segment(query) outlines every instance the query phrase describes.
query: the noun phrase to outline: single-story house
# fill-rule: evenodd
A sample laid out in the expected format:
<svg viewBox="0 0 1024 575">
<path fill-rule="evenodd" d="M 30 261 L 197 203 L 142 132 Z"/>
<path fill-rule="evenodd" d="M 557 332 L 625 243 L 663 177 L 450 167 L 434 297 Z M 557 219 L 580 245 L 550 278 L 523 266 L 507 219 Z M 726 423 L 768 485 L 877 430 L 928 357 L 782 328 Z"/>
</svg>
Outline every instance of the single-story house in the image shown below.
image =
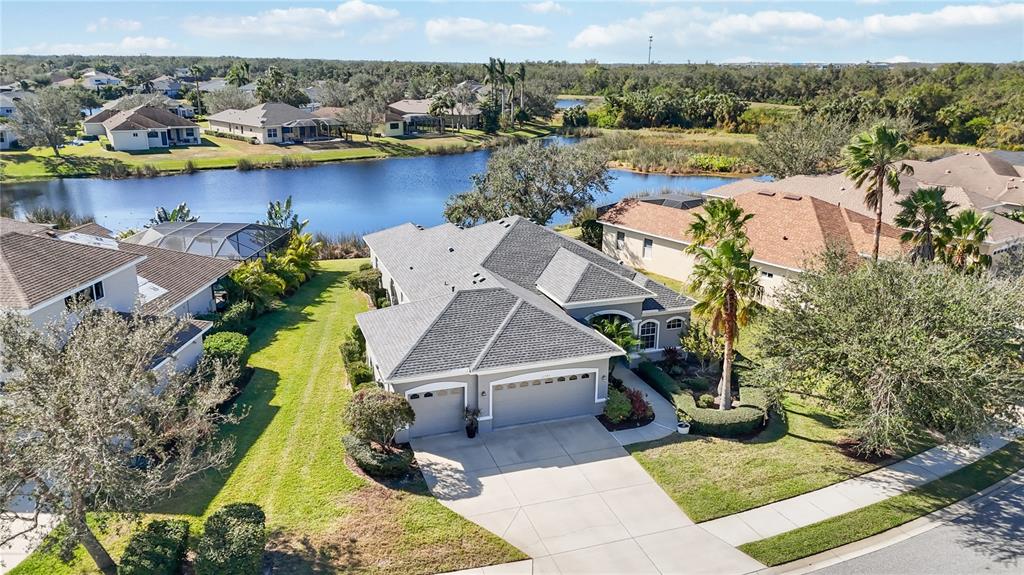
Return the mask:
<svg viewBox="0 0 1024 575">
<path fill-rule="evenodd" d="M 104 234 L 101 226 L 83 227 L 68 231 L 55 230 L 45 225 L 29 224 L 0 217 L 0 308 L 15 311 L 29 317 L 36 326 L 42 327 L 61 314 L 70 303 L 83 297 L 96 306 L 126 313 L 139 304 L 143 313 L 184 317 L 214 311 L 214 285 L 238 263 L 231 261 L 127 244 L 106 236 L 85 233 L 91 231 Z M 190 320 L 156 368 L 166 364 L 180 370 L 192 367 L 202 354 L 202 336 L 211 327 L 211 323 Z"/>
<path fill-rule="evenodd" d="M 882 215 L 885 223 L 894 224 L 894 219 L 901 209 L 897 203 L 915 189 L 936 186 L 945 188 L 945 199 L 954 203 L 953 213 L 966 209 L 976 210 L 992 218 L 992 229 L 982 248 L 983 253 L 994 255 L 1010 249 L 1024 249 L 1024 224 L 1006 218 L 999 213 L 1024 206 L 1024 167 L 1019 168 L 994 153 L 966 152 L 931 161 L 908 160 L 904 162 L 913 168 L 913 175 L 900 175 L 900 197 L 888 192 L 883 196 Z M 833 175 L 811 176 L 797 176 L 769 182 L 746 179 L 709 190 L 705 194 L 714 197 L 734 197 L 754 191 L 773 191 L 778 193 L 814 197 L 873 218 L 875 213 L 863 203 L 864 191 L 842 173 Z"/>
<path fill-rule="evenodd" d="M 170 98 L 178 98 L 182 89 L 182 84 L 177 78 L 167 75 L 161 75 L 147 82 L 152 87 L 151 92 L 161 94 Z"/>
<path fill-rule="evenodd" d="M 16 110 L 15 102 L 24 99 L 32 99 L 36 97 L 34 93 L 29 91 L 19 89 L 17 90 L 0 93 L 0 117 L 9 117 L 13 116 Z"/>
<path fill-rule="evenodd" d="M 114 149 L 118 151 L 135 151 L 181 145 L 192 145 L 201 143 L 200 130 L 198 124 L 159 107 L 144 105 L 126 110 L 103 110 L 83 122 L 84 132 L 88 135 L 105 135 Z"/>
<path fill-rule="evenodd" d="M 117 86 L 122 84 L 122 80 L 112 75 L 89 68 L 82 72 L 78 83 L 87 89 L 92 90 L 98 90 L 104 87 L 111 86 Z"/>
<path fill-rule="evenodd" d="M 0 150 L 7 150 L 17 146 L 18 142 L 17 135 L 12 126 L 6 123 L 0 123 Z"/>
<path fill-rule="evenodd" d="M 629 323 L 639 336 L 641 353 L 659 353 L 664 347 L 675 347 L 687 326 L 693 301 L 581 243 L 517 216 L 465 229 L 448 223 L 428 229 L 408 223 L 365 236 L 373 267 L 378 269 L 392 306 L 357 315 L 374 377 L 385 388 L 408 398 L 416 414 L 415 424 L 402 435 L 406 438 L 457 431 L 464 425 L 464 409 L 479 409 L 480 431 L 545 420 L 600 413 L 607 398 L 609 359 L 626 353 L 591 327 L 591 322 L 615 316 Z"/>
<path fill-rule="evenodd" d="M 164 222 L 149 227 L 125 239 L 126 243 L 159 248 L 204 256 L 240 261 L 266 257 L 267 253 L 286 245 L 292 231 L 288 229 L 259 224 L 200 222 Z"/>
<path fill-rule="evenodd" d="M 432 99 L 403 99 L 388 105 L 385 112 L 393 117 L 400 117 L 404 123 L 402 127 L 406 134 L 427 129 L 435 129 L 439 124 L 439 119 L 429 113 Z M 480 125 L 481 117 L 481 111 L 476 104 L 457 104 L 450 114 L 444 114 L 445 125 L 450 127 L 475 128 Z"/>
<path fill-rule="evenodd" d="M 764 302 L 770 304 L 776 291 L 804 268 L 807 260 L 823 252 L 830 245 L 841 247 L 853 258 L 869 257 L 873 247 L 874 219 L 865 215 L 813 197 L 769 191 L 757 191 L 738 195 L 732 198 L 747 213 L 755 215 L 745 226 L 764 293 Z M 603 226 L 602 248 L 605 253 L 630 265 L 686 282 L 690 280 L 697 258 L 684 250 L 693 243 L 687 229 L 703 208 L 685 204 L 676 206 L 630 198 L 620 202 L 601 214 L 599 221 Z M 900 241 L 901 230 L 885 223 L 880 244 L 881 257 L 898 258 L 906 252 Z"/>
<path fill-rule="evenodd" d="M 199 86 L 200 92 L 216 92 L 224 89 L 231 85 L 222 77 L 214 77 L 207 80 L 199 82 Z M 255 91 L 255 82 L 250 82 L 239 87 L 242 92 L 253 94 Z"/>
<path fill-rule="evenodd" d="M 261 144 L 308 140 L 322 137 L 331 132 L 331 128 L 340 125 L 338 119 L 319 117 L 309 112 L 284 103 L 275 102 L 260 104 L 244 110 L 228 109 L 209 116 L 210 130 L 229 133 L 252 138 Z"/>
</svg>

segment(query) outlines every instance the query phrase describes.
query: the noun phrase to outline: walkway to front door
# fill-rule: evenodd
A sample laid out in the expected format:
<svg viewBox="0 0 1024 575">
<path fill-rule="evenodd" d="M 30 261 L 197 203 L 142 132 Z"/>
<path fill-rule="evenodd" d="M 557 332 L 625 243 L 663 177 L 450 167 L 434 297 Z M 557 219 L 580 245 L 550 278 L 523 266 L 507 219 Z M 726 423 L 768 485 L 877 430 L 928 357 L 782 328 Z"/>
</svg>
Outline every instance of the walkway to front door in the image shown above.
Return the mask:
<svg viewBox="0 0 1024 575">
<path fill-rule="evenodd" d="M 532 573 L 695 573 L 746 574 L 763 566 L 690 521 L 650 476 L 593 417 L 586 417 L 508 428 L 469 439 L 462 433 L 414 439 L 412 445 L 431 491 L 443 504 L 510 542 L 533 558 Z"/>
</svg>

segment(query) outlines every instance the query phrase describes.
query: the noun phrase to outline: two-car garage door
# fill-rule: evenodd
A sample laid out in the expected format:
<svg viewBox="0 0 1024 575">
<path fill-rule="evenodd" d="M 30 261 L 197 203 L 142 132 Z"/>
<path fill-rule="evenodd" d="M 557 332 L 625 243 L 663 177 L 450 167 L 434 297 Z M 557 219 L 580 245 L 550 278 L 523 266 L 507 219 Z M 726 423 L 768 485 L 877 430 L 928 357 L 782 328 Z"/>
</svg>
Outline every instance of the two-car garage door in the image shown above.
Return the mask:
<svg viewBox="0 0 1024 575">
<path fill-rule="evenodd" d="M 595 409 L 595 373 L 591 371 L 582 371 L 577 373 L 562 373 L 556 376 L 526 375 L 517 380 L 492 384 L 492 428 L 577 416 L 593 414 Z"/>
</svg>

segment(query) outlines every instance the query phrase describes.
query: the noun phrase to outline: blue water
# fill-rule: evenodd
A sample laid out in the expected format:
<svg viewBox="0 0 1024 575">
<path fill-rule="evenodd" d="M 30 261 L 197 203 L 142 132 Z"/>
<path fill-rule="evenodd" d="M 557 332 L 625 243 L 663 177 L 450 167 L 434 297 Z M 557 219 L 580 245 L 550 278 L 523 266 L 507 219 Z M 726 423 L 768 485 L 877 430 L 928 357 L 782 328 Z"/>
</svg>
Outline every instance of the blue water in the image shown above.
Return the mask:
<svg viewBox="0 0 1024 575">
<path fill-rule="evenodd" d="M 579 99 L 565 98 L 567 99 L 557 99 L 555 105 L 555 109 L 565 109 L 579 105 L 585 106 L 587 104 L 587 100 Z"/>
<path fill-rule="evenodd" d="M 78 214 L 94 216 L 97 222 L 111 229 L 137 228 L 148 222 L 156 206 L 172 207 L 184 201 L 201 221 L 250 222 L 265 218 L 267 202 L 293 195 L 293 207 L 301 217 L 310 219 L 310 231 L 339 232 L 368 232 L 410 221 L 427 226 L 443 223 L 443 205 L 448 196 L 471 189 L 470 175 L 484 171 L 489 152 L 485 150 L 464 154 L 345 162 L 291 170 L 271 169 L 242 172 L 234 170 L 211 170 L 192 174 L 143 179 L 112 180 L 90 179 L 63 179 L 7 185 L 0 188 L 0 201 L 13 204 L 17 214 L 42 206 L 70 210 Z M 664 189 L 702 191 L 733 181 L 730 177 L 643 175 L 615 169 L 611 194 L 596 199 L 600 206 L 641 191 L 657 192 Z M 568 221 L 566 217 L 559 215 L 553 223 Z"/>
</svg>

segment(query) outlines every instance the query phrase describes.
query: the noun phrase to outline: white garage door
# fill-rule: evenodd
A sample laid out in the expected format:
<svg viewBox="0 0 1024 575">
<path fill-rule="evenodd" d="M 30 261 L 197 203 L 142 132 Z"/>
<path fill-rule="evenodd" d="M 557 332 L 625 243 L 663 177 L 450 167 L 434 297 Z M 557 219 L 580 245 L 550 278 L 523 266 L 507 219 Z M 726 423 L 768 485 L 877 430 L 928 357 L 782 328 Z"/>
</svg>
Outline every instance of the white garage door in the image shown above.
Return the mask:
<svg viewBox="0 0 1024 575">
<path fill-rule="evenodd" d="M 528 374 L 523 380 L 509 383 L 497 384 L 493 386 L 493 428 L 591 414 L 595 412 L 595 392 L 596 372 L 589 371 L 562 375 L 555 377 L 538 377 L 530 380 Z"/>
<path fill-rule="evenodd" d="M 458 431 L 464 427 L 464 388 L 456 387 L 409 394 L 407 397 L 415 412 L 415 421 L 410 430 L 410 437 L 419 437 Z"/>
</svg>

